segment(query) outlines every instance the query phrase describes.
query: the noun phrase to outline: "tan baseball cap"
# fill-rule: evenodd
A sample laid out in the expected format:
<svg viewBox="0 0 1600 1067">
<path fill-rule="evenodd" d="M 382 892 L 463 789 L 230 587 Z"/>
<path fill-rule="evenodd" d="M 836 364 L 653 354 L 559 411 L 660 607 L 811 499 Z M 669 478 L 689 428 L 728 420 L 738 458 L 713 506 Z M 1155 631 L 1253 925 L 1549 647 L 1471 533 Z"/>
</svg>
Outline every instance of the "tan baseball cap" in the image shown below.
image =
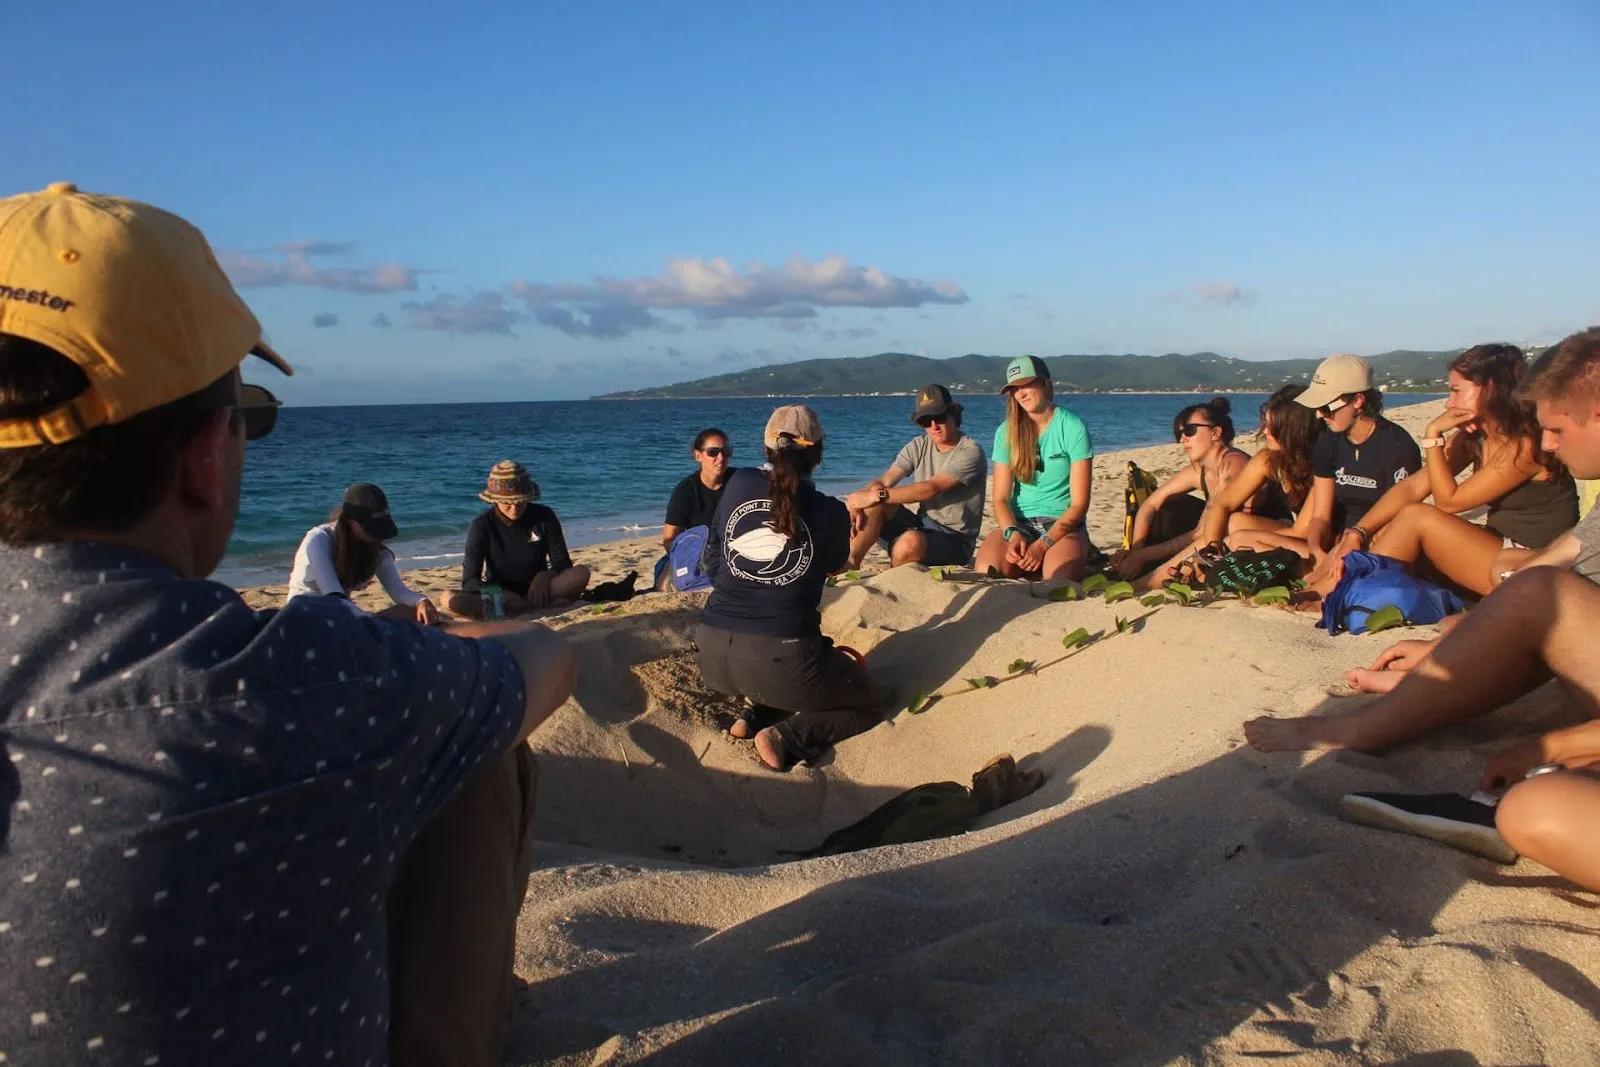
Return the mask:
<svg viewBox="0 0 1600 1067">
<path fill-rule="evenodd" d="M 1354 355 L 1341 354 L 1328 357 L 1319 364 L 1308 387 L 1294 399 L 1298 404 L 1313 409 L 1321 408 L 1340 396 L 1363 392 L 1373 388 L 1372 373 L 1369 363 L 1364 358 Z"/>
<path fill-rule="evenodd" d="M 70 442 L 98 426 L 117 423 L 205 388 L 254 353 L 289 375 L 293 369 L 263 341 L 260 324 L 233 288 L 199 229 L 175 215 L 140 202 L 81 192 L 71 183 L 57 183 L 40 192 L 0 200 L 0 332 L 24 337 L 54 349 L 80 365 L 91 386 L 77 398 L 37 418 L 0 420 L 0 449 Z"/>
<path fill-rule="evenodd" d="M 801 405 L 787 405 L 775 409 L 765 426 L 764 441 L 766 448 L 775 449 L 780 448 L 780 438 L 787 435 L 803 448 L 823 442 L 823 429 L 816 413 L 808 407 Z"/>
</svg>

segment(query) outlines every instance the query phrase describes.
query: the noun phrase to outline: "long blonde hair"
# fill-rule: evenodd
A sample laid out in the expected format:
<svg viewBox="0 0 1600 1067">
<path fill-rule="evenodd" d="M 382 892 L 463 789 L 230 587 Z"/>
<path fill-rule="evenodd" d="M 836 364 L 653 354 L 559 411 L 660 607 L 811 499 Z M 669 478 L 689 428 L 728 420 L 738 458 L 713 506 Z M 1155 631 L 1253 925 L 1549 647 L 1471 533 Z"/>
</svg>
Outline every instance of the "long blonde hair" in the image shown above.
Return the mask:
<svg viewBox="0 0 1600 1067">
<path fill-rule="evenodd" d="M 1031 416 L 1016 400 L 1014 388 L 1006 392 L 1006 430 L 1012 476 L 1016 482 L 1032 484 L 1043 466 L 1039 443 L 1039 428 Z M 1053 404 L 1053 383 L 1047 378 L 1035 379 L 1044 392 L 1046 401 Z"/>
</svg>

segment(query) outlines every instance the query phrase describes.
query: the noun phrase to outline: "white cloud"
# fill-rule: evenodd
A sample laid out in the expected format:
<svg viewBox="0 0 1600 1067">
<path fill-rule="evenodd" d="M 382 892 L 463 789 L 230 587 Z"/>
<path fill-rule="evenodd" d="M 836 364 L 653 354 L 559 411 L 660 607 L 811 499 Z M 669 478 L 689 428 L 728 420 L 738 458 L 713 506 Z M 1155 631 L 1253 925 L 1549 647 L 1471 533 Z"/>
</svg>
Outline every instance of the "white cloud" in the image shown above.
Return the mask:
<svg viewBox="0 0 1600 1067">
<path fill-rule="evenodd" d="M 526 316 L 505 305 L 503 295 L 497 291 L 481 291 L 462 297 L 444 294 L 425 302 L 408 302 L 402 305 L 407 324 L 415 328 L 458 334 L 492 334 L 512 336 L 511 326 Z"/>
<path fill-rule="evenodd" d="M 418 271 L 398 264 L 383 264 L 361 267 L 328 267 L 316 265 L 312 260 L 345 257 L 357 247 L 353 243 L 306 240 L 277 245 L 262 253 L 218 252 L 218 259 L 236 286 L 244 287 L 304 286 L 359 293 L 384 293 L 416 291 Z"/>
<path fill-rule="evenodd" d="M 795 255 L 782 265 L 769 267 L 755 262 L 737 270 L 725 259 L 682 258 L 669 260 L 660 275 L 633 278 L 599 277 L 591 283 L 539 283 L 516 279 L 507 290 L 526 304 L 536 321 L 576 337 L 620 337 L 641 329 L 672 329 L 676 326 L 654 312 L 681 311 L 694 315 L 702 325 L 730 319 L 806 320 L 817 316 L 821 308 L 913 308 L 931 304 L 962 304 L 969 297 L 952 282 L 929 282 L 893 275 L 875 267 L 852 267 L 844 256 L 831 256 L 812 263 Z"/>
</svg>

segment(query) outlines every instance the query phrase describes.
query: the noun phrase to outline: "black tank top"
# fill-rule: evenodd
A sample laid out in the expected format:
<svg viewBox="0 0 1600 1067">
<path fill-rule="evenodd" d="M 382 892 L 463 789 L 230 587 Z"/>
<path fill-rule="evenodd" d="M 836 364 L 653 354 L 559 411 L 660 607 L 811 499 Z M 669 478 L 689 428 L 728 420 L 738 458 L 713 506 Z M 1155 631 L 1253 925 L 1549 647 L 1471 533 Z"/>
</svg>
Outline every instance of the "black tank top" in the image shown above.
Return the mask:
<svg viewBox="0 0 1600 1067">
<path fill-rule="evenodd" d="M 1573 528 L 1578 520 L 1578 503 L 1576 486 L 1570 473 L 1563 468 L 1558 478 L 1545 482 L 1530 480 L 1514 488 L 1489 505 L 1486 528 L 1523 546 L 1536 549 L 1544 548 L 1563 533 Z"/>
</svg>

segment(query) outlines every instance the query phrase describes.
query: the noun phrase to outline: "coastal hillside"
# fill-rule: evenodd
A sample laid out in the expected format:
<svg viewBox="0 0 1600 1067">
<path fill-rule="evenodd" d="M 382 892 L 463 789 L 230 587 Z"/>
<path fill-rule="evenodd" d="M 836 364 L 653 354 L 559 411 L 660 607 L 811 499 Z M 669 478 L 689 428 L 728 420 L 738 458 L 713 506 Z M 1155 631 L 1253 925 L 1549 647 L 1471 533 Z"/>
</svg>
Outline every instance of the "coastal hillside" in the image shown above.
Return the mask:
<svg viewBox="0 0 1600 1067">
<path fill-rule="evenodd" d="M 864 357 L 815 359 L 761 367 L 659 387 L 611 393 L 594 399 L 673 399 L 719 397 L 890 394 L 909 393 L 931 380 L 946 384 L 952 391 L 992 393 L 998 389 L 1009 357 L 969 354 L 944 360 L 893 351 Z M 1060 390 L 1074 392 L 1213 391 L 1270 391 L 1287 381 L 1308 380 L 1317 363 L 1315 359 L 1248 361 L 1208 352 L 1188 354 L 1144 355 L 1058 355 L 1046 357 Z M 1397 350 L 1371 357 L 1379 383 L 1393 390 L 1441 391 L 1449 361 L 1462 350 L 1442 351 Z"/>
</svg>

